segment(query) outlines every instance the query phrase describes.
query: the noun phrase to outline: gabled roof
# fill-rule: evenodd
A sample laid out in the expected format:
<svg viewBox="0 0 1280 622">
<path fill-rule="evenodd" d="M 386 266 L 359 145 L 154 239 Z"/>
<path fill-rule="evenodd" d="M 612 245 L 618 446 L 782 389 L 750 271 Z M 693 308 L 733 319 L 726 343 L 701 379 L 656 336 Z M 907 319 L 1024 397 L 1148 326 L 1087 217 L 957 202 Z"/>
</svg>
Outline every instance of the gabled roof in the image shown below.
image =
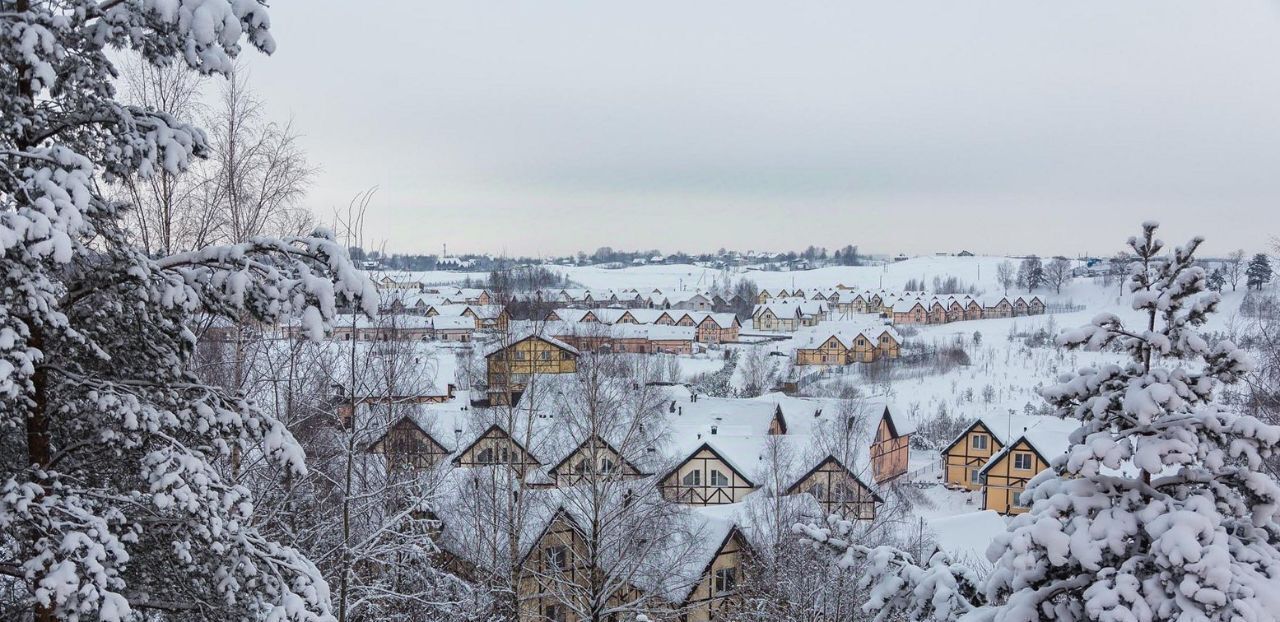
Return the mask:
<svg viewBox="0 0 1280 622">
<path fill-rule="evenodd" d="M 697 454 L 704 450 L 708 451 L 729 468 L 733 470 L 748 486 L 755 488 L 756 486 L 742 471 L 740 467 L 735 465 L 733 461 L 727 458 L 713 447 L 710 440 L 706 440 L 691 452 L 674 467 L 660 477 L 659 481 L 665 480 L 669 477 L 678 472 L 679 467 L 687 463 Z"/>
<path fill-rule="evenodd" d="M 643 475 L 648 475 L 633 464 L 619 451 L 611 444 L 611 443 L 597 435 L 593 437 L 622 461 L 623 465 L 630 468 L 636 472 Z M 556 464 L 549 469 L 550 473 L 554 474 L 591 441 L 591 437 L 580 443 L 569 452 Z"/>
<path fill-rule="evenodd" d="M 954 446 L 966 438 L 969 433 L 975 431 L 979 426 L 999 444 L 1004 445 L 1002 440 L 980 417 L 968 426 L 946 446 L 939 452 L 946 455 Z"/>
<path fill-rule="evenodd" d="M 485 353 L 484 357 L 489 358 L 507 349 L 508 348 L 532 339 L 540 340 L 562 350 L 567 351 L 576 356 L 580 354 L 578 350 L 572 346 L 558 339 L 546 335 L 536 334 L 530 334 L 504 345 L 500 343 L 493 347 Z"/>
<path fill-rule="evenodd" d="M 883 500 L 876 492 L 874 487 L 870 486 L 849 469 L 834 456 L 828 455 L 828 456 L 802 475 L 787 489 L 786 494 L 794 494 L 802 482 L 828 464 L 833 464 L 856 481 L 871 493 L 873 498 L 877 502 L 883 502 Z"/>
<path fill-rule="evenodd" d="M 503 438 L 509 441 L 522 451 L 533 464 L 537 465 L 541 464 L 536 456 L 498 424 L 492 424 L 487 428 L 470 443 L 461 449 L 457 451 L 452 461 L 454 465 L 461 463 L 461 456 L 465 454 L 476 446 L 489 435 L 490 432 L 496 431 L 501 433 Z"/>
<path fill-rule="evenodd" d="M 376 446 L 382 443 L 393 430 L 402 422 L 407 420 L 425 437 L 446 453 L 450 449 L 433 436 L 429 431 L 424 428 L 414 416 L 406 414 L 392 424 L 377 438 L 366 446 L 366 451 L 372 452 Z"/>
</svg>

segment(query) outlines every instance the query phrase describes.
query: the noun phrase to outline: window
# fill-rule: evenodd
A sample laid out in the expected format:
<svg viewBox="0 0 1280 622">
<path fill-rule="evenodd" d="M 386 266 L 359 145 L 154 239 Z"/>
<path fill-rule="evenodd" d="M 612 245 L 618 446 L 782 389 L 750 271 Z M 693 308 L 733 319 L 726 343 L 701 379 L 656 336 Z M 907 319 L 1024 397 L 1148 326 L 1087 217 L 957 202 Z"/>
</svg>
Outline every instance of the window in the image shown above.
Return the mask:
<svg viewBox="0 0 1280 622">
<path fill-rule="evenodd" d="M 571 354 L 567 351 L 562 351 L 561 354 L 561 360 L 566 360 L 570 359 Z"/>
<path fill-rule="evenodd" d="M 1009 502 L 1011 509 L 1025 509 L 1028 507 L 1023 504 L 1021 500 L 1024 490 L 1021 488 L 1011 488 L 1009 491 Z"/>
<path fill-rule="evenodd" d="M 484 448 L 477 454 L 477 462 L 481 464 L 489 464 L 493 463 L 493 448 Z"/>
<path fill-rule="evenodd" d="M 589 468 L 589 464 L 588 459 L 584 458 L 579 460 L 573 469 L 579 474 L 586 474 Z"/>
<path fill-rule="evenodd" d="M 805 491 L 814 497 L 818 500 L 821 501 L 825 500 L 825 490 L 822 484 L 818 483 L 811 486 Z"/>
<path fill-rule="evenodd" d="M 1025 470 L 1029 470 L 1033 468 L 1033 457 L 1031 453 L 1023 452 L 1014 453 L 1014 468 Z"/>
<path fill-rule="evenodd" d="M 717 595 L 729 592 L 733 589 L 736 583 L 736 568 L 722 568 L 715 571 L 714 580 L 714 591 Z"/>
<path fill-rule="evenodd" d="M 710 485 L 717 487 L 724 487 L 729 485 L 729 478 L 724 474 L 718 470 L 712 469 L 710 472 Z"/>
<path fill-rule="evenodd" d="M 694 470 L 688 473 L 682 478 L 682 484 L 686 486 L 697 486 L 701 485 L 701 471 Z"/>
<path fill-rule="evenodd" d="M 617 469 L 617 464 L 610 459 L 605 457 L 600 460 L 600 472 L 605 474 L 614 473 Z"/>
<path fill-rule="evenodd" d="M 978 450 L 986 450 L 988 446 L 988 437 L 984 434 L 976 434 L 971 437 L 972 448 Z"/>
<path fill-rule="evenodd" d="M 547 605 L 544 609 L 544 618 L 549 622 L 564 622 L 565 619 L 564 610 L 557 605 Z"/>
<path fill-rule="evenodd" d="M 555 546 L 547 548 L 544 552 L 544 563 L 547 570 L 565 570 L 569 569 L 568 558 L 568 549 L 564 546 Z"/>
<path fill-rule="evenodd" d="M 524 352 L 519 350 L 517 350 L 514 354 L 514 359 L 518 361 L 523 361 L 524 359 Z"/>
<path fill-rule="evenodd" d="M 853 502 L 859 499 L 859 494 L 846 484 L 837 484 L 833 489 L 833 495 L 836 500 L 845 503 Z"/>
<path fill-rule="evenodd" d="M 550 351 L 543 350 L 545 351 L 540 352 L 540 360 L 547 361 L 551 360 L 551 355 Z"/>
<path fill-rule="evenodd" d="M 981 483 L 980 468 L 969 468 L 969 479 L 970 483 L 976 485 Z"/>
</svg>

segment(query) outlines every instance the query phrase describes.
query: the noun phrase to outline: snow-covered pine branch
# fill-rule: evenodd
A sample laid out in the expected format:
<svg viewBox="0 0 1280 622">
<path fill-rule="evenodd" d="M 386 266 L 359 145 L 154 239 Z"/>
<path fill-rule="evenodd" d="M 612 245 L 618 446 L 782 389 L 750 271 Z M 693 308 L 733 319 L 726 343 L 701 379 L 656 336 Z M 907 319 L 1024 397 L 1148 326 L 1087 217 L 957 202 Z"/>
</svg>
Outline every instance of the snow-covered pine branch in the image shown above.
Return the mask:
<svg viewBox="0 0 1280 622">
<path fill-rule="evenodd" d="M 295 550 L 261 537 L 252 526 L 253 502 L 246 488 L 224 480 L 218 462 L 258 451 L 299 474 L 304 468 L 302 452 L 285 427 L 243 398 L 201 381 L 187 369 L 196 342 L 189 328 L 196 314 L 247 316 L 267 323 L 300 314 L 312 336 L 320 336 L 343 305 L 374 309 L 377 291 L 349 262 L 345 249 L 326 232 L 284 239 L 256 238 L 240 244 L 157 258 L 134 247 L 123 229 L 131 206 L 104 197 L 98 182 L 179 172 L 208 151 L 204 132 L 171 115 L 119 104 L 112 81 L 117 72 L 107 50 L 129 48 L 154 65 L 178 61 L 203 74 L 227 74 L 245 39 L 265 53 L 274 49 L 264 6 L 251 0 L 167 0 L 162 2 L 15 0 L 0 15 L 0 56 L 5 87 L 0 91 L 0 381 L 0 559 L 10 592 L 39 619 L 132 619 L 149 610 L 238 619 L 323 620 L 331 618 L 328 588 L 314 565 Z"/>
<path fill-rule="evenodd" d="M 873 613 L 876 621 L 900 619 L 940 622 L 954 620 L 972 612 L 983 603 L 978 575 L 964 565 L 953 563 L 945 553 L 938 551 L 921 567 L 910 554 L 890 546 L 867 547 L 854 542 L 848 537 L 853 531 L 854 523 L 831 515 L 825 527 L 808 524 L 796 524 L 793 530 L 812 546 L 827 549 L 839 556 L 834 566 L 840 571 L 863 566 L 865 571 L 858 579 L 858 587 L 869 591 L 868 600 L 861 606 L 864 612 Z"/>
</svg>

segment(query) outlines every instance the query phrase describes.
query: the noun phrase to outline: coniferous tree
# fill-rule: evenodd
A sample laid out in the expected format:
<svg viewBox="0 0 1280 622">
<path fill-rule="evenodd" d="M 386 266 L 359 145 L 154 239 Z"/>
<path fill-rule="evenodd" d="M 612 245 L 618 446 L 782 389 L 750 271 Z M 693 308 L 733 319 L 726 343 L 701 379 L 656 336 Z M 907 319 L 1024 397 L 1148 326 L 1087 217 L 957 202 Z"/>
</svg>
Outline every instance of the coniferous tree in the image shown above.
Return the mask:
<svg viewBox="0 0 1280 622">
<path fill-rule="evenodd" d="M 1246 282 L 1249 289 L 1261 290 L 1267 284 L 1272 280 L 1272 269 L 1268 257 L 1262 253 L 1258 253 L 1251 260 L 1246 271 Z"/>
<path fill-rule="evenodd" d="M 202 381 L 188 369 L 196 342 L 191 327 L 197 314 L 273 323 L 299 313 L 310 336 L 319 338 L 344 303 L 372 312 L 378 296 L 370 281 L 351 267 L 346 250 L 327 232 L 288 238 L 251 237 L 230 245 L 154 257 L 133 244 L 126 228 L 132 207 L 104 197 L 101 183 L 179 173 L 210 150 L 205 133 L 170 114 L 121 104 L 116 100 L 114 50 L 132 50 L 154 65 L 181 63 L 199 73 L 228 75 L 243 40 L 266 53 L 274 48 L 263 5 L 242 0 L 177 0 L 167 3 L 15 0 L 0 10 L 0 120 L 0 383 L 0 585 L 8 601 L 27 610 L 0 612 L 4 619 L 131 619 L 162 612 L 181 618 L 330 620 L 329 589 L 313 564 L 296 551 L 264 537 L 253 527 L 254 503 L 247 489 L 223 478 L 243 460 L 268 457 L 298 475 L 305 471 L 302 451 L 284 426 L 243 397 Z"/>
<path fill-rule="evenodd" d="M 1221 293 L 1225 287 L 1226 283 L 1226 274 L 1222 267 L 1215 267 L 1209 274 L 1207 281 L 1208 287 L 1214 291 Z"/>
</svg>

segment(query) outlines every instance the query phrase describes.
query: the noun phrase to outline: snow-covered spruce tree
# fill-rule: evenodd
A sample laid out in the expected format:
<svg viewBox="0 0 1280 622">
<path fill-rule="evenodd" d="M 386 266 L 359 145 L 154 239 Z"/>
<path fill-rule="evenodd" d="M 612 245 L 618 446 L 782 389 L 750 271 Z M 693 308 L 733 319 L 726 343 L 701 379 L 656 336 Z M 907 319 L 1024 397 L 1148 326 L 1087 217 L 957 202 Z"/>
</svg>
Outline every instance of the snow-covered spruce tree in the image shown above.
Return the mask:
<svg viewBox="0 0 1280 622">
<path fill-rule="evenodd" d="M 123 105 L 116 100 L 112 49 L 129 49 L 153 64 L 182 63 L 204 74 L 226 74 L 244 39 L 267 53 L 274 48 L 263 6 L 250 0 L 1 0 L 0 5 L 0 327 L 0 589 L 4 589 L 4 619 L 120 620 L 168 612 L 179 618 L 329 620 L 329 589 L 307 558 L 250 528 L 253 504 L 245 488 L 223 481 L 216 463 L 263 453 L 301 473 L 304 458 L 286 429 L 247 400 L 201 382 L 186 369 L 195 344 L 189 324 L 198 312 L 272 322 L 287 314 L 301 314 L 313 336 L 319 336 L 341 303 L 373 310 L 377 293 L 328 233 L 282 239 L 254 238 L 237 244 L 153 258 L 131 245 L 124 229 L 130 207 L 107 199 L 99 183 L 179 171 L 207 151 L 205 134 L 170 115 Z"/>
<path fill-rule="evenodd" d="M 1246 355 L 1230 342 L 1209 343 L 1198 331 L 1220 302 L 1217 293 L 1207 292 L 1205 271 L 1193 263 L 1199 237 L 1161 261 L 1162 243 L 1154 237 L 1157 224 L 1146 223 L 1141 237 L 1129 240 L 1134 254 L 1127 283 L 1142 325 L 1131 329 L 1115 314 L 1102 314 L 1087 326 L 1064 333 L 1057 341 L 1065 347 L 1124 352 L 1128 362 L 1085 369 L 1042 391 L 1059 416 L 1080 419 L 1081 427 L 1070 435 L 1070 449 L 1030 483 L 1021 500 L 1031 511 L 1015 518 L 988 551 L 995 568 L 983 583 L 976 583 L 971 572 L 937 554 L 923 567 L 903 552 L 883 547 L 871 549 L 848 540 L 849 525 L 833 520 L 829 526 L 797 525 L 795 529 L 813 544 L 839 553 L 845 566 L 867 559 L 872 570 L 859 579 L 873 594 L 864 607 L 879 619 L 1032 621 L 1037 620 L 1276 620 L 1280 615 L 1280 487 L 1263 462 L 1280 443 L 1280 429 L 1215 403 L 1215 390 L 1236 381 L 1252 367 Z"/>
<path fill-rule="evenodd" d="M 1117 349 L 1127 355 L 1128 362 L 1087 368 L 1041 391 L 1060 416 L 1080 419 L 1081 427 L 1071 435 L 1070 449 L 1030 484 L 1022 499 L 1032 510 L 1012 520 L 1008 532 L 992 545 L 994 569 L 984 590 L 990 602 L 1002 602 L 996 620 L 1275 620 L 1280 613 L 1280 486 L 1262 464 L 1280 442 L 1280 430 L 1214 402 L 1219 386 L 1237 382 L 1252 366 L 1246 354 L 1229 341 L 1210 343 L 1198 330 L 1219 304 L 1219 294 L 1207 291 L 1205 270 L 1193 262 L 1201 237 L 1161 258 L 1163 243 L 1155 237 L 1156 223 L 1144 223 L 1142 236 L 1128 240 L 1136 260 L 1130 264 L 1128 287 L 1141 324 L 1131 327 L 1114 314 L 1101 314 L 1088 325 L 1059 336 L 1059 345 L 1090 350 Z"/>
</svg>

